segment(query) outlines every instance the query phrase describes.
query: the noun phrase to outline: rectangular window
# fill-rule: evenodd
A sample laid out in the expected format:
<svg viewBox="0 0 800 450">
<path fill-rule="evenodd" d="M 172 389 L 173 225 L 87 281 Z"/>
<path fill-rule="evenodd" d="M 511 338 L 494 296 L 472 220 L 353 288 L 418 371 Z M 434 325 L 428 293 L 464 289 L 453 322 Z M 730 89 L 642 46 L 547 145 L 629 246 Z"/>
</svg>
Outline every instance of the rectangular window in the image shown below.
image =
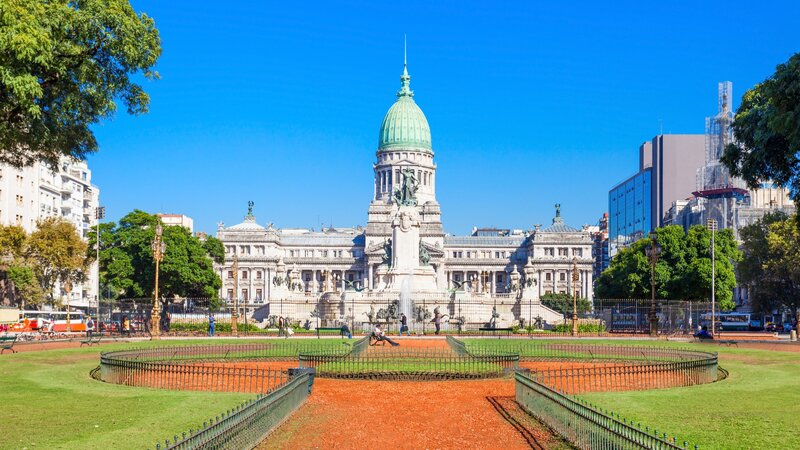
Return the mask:
<svg viewBox="0 0 800 450">
<path fill-rule="evenodd" d="M 249 300 L 248 293 L 248 289 L 242 289 L 242 300 L 246 301 Z"/>
<path fill-rule="evenodd" d="M 233 273 L 233 271 L 228 271 L 227 273 L 227 277 L 228 279 L 232 279 L 234 278 Z"/>
<path fill-rule="evenodd" d="M 227 298 L 229 301 L 233 299 L 234 298 L 233 289 L 228 289 L 227 292 Z"/>
<path fill-rule="evenodd" d="M 504 281 L 504 277 L 502 273 L 498 273 L 496 278 L 496 282 L 502 284 Z"/>
<path fill-rule="evenodd" d="M 255 300 L 258 301 L 262 300 L 262 289 L 256 289 L 256 296 Z"/>
<path fill-rule="evenodd" d="M 256 271 L 256 279 L 261 280 L 262 278 L 262 273 L 259 269 L 259 271 Z"/>
<path fill-rule="evenodd" d="M 552 281 L 552 274 L 549 272 L 548 271 L 545 275 L 545 280 L 548 281 Z"/>
<path fill-rule="evenodd" d="M 582 257 L 582 249 L 580 248 L 573 248 L 572 251 L 573 256 L 580 257 Z"/>
<path fill-rule="evenodd" d="M 566 281 L 566 274 L 563 272 L 562 271 L 559 275 L 560 282 L 561 281 Z"/>
<path fill-rule="evenodd" d="M 243 279 L 247 279 L 247 275 L 248 273 L 245 269 L 244 271 L 243 269 L 241 278 Z"/>
</svg>

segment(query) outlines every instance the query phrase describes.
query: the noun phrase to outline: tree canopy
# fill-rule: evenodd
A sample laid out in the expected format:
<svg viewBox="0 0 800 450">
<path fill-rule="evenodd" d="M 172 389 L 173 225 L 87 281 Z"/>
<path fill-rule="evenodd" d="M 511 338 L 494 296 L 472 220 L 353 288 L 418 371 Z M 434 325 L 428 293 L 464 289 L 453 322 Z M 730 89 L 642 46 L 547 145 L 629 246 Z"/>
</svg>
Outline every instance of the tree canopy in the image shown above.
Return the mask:
<svg viewBox="0 0 800 450">
<path fill-rule="evenodd" d="M 135 210 L 121 219 L 118 224 L 112 223 L 101 224 L 100 267 L 101 283 L 110 287 L 121 296 L 132 297 L 151 297 L 155 284 L 155 261 L 153 257 L 151 245 L 155 235 L 155 227 L 159 221 L 158 217 L 139 210 Z M 213 268 L 213 258 L 220 258 L 225 250 L 217 239 L 209 238 L 204 242 L 193 236 L 186 228 L 179 226 L 163 227 L 163 239 L 165 250 L 160 266 L 159 284 L 160 294 L 166 297 L 214 297 L 221 285 L 221 281 Z M 93 248 L 95 244 L 94 235 L 90 235 L 90 243 Z"/>
<path fill-rule="evenodd" d="M 721 160 L 733 175 L 743 178 L 752 189 L 765 182 L 774 182 L 782 187 L 788 188 L 796 205 L 800 206 L 800 125 L 800 53 L 796 53 L 787 62 L 777 66 L 775 73 L 767 79 L 746 92 L 736 113 L 733 125 L 735 141 L 727 146 Z"/>
<path fill-rule="evenodd" d="M 566 316 L 570 316 L 573 311 L 573 299 L 572 295 L 564 293 L 551 293 L 547 294 L 543 294 L 540 299 L 542 304 Z M 580 313 L 591 311 L 593 305 L 586 298 L 578 297 L 577 300 L 577 312 Z"/>
<path fill-rule="evenodd" d="M 775 257 L 770 248 L 769 239 L 772 224 L 788 220 L 788 216 L 781 212 L 768 213 L 756 222 L 741 229 L 740 236 L 742 243 L 743 258 L 737 267 L 737 273 L 740 283 L 748 286 L 751 305 L 754 311 L 764 313 L 769 312 L 781 305 L 785 292 L 786 287 L 781 274 L 767 269 L 767 264 L 772 263 Z"/>
<path fill-rule="evenodd" d="M 797 219 L 778 212 L 765 215 L 762 219 L 741 229 L 742 245 L 745 257 L 738 267 L 738 272 L 741 282 L 749 287 L 750 299 L 755 312 L 769 313 L 784 306 L 796 312 L 800 304 L 800 233 L 793 222 Z"/>
<path fill-rule="evenodd" d="M 711 287 L 711 232 L 701 225 L 692 226 L 686 233 L 681 226 L 673 225 L 656 230 L 656 239 L 662 250 L 655 268 L 656 296 L 663 299 L 678 299 L 691 300 L 710 299 Z M 595 288 L 595 297 L 600 298 L 649 298 L 651 294 L 651 267 L 645 252 L 646 247 L 650 246 L 651 238 L 645 238 L 620 251 L 612 260 L 609 267 L 600 275 Z M 723 309 L 733 309 L 733 289 L 736 285 L 736 281 L 733 263 L 742 259 L 731 230 L 722 230 L 715 234 L 715 267 L 716 275 L 715 284 L 716 298 Z"/>
<path fill-rule="evenodd" d="M 74 225 L 64 219 L 56 217 L 51 217 L 37 222 L 37 229 L 28 237 L 26 245 L 26 257 L 29 261 L 43 291 L 48 295 L 51 302 L 55 302 L 53 295 L 53 289 L 56 283 L 67 284 L 72 284 L 83 281 L 90 260 L 87 256 L 87 245 L 82 239 Z"/>
<path fill-rule="evenodd" d="M 83 0 L 79 1 L 3 0 L 0 4 L 0 162 L 22 167 L 43 160 L 54 166 L 63 154 L 81 159 L 97 149 L 97 142 L 89 126 L 115 114 L 117 106 L 115 102 L 119 98 L 131 115 L 148 112 L 149 98 L 142 86 L 134 81 L 134 76 L 141 75 L 146 79 L 156 79 L 158 75 L 153 69 L 161 52 L 160 37 L 153 20 L 144 14 L 136 14 L 128 0 Z"/>
</svg>

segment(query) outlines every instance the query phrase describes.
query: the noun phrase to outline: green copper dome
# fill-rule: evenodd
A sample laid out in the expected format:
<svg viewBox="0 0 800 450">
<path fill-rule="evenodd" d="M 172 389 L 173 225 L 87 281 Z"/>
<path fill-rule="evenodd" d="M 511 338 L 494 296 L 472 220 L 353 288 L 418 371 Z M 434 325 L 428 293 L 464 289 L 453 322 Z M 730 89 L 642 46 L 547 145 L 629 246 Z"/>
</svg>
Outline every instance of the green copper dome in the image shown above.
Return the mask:
<svg viewBox="0 0 800 450">
<path fill-rule="evenodd" d="M 426 117 L 413 99 L 413 91 L 409 89 L 410 79 L 405 64 L 404 71 L 401 77 L 401 88 L 397 93 L 397 99 L 385 115 L 380 129 L 378 151 L 397 149 L 408 149 L 432 152 L 430 129 Z"/>
</svg>

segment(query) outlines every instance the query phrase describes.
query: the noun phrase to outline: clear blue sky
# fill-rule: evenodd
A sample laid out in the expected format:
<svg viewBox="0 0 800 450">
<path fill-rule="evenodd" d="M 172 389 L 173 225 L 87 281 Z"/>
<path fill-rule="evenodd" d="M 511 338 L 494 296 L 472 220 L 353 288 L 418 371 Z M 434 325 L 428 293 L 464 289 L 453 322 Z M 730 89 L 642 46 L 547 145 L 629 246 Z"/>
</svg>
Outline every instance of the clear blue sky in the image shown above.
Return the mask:
<svg viewBox="0 0 800 450">
<path fill-rule="evenodd" d="M 134 8 L 153 17 L 161 33 L 164 51 L 157 68 L 163 79 L 145 85 L 152 101 L 150 114 L 134 118 L 122 113 L 95 128 L 101 151 L 88 159 L 110 221 L 136 208 L 152 212 L 183 213 L 194 218 L 196 231 L 215 232 L 217 222 L 240 223 L 248 200 L 254 200 L 257 221 L 283 227 L 351 226 L 366 223 L 379 125 L 394 99 L 402 69 L 403 33 L 407 33 L 411 86 L 430 123 L 437 167 L 437 194 L 447 232 L 466 235 L 473 225 L 524 228 L 551 221 L 554 203 L 561 203 L 564 219 L 572 225 L 595 224 L 607 207 L 607 189 L 636 171 L 638 146 L 658 133 L 661 120 L 666 133 L 703 133 L 705 116 L 715 114 L 717 81 L 732 80 L 736 107 L 743 92 L 773 73 L 775 67 L 800 49 L 798 2 L 672 2 L 534 2 L 378 1 L 322 3 L 241 1 L 233 2 L 133 0 Z"/>
</svg>

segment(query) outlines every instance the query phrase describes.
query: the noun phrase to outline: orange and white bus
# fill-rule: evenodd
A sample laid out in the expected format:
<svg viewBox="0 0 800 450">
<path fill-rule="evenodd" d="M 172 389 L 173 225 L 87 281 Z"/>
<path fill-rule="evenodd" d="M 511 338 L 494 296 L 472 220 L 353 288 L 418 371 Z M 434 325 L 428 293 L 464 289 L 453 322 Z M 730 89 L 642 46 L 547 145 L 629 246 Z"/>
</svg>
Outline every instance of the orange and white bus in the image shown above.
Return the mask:
<svg viewBox="0 0 800 450">
<path fill-rule="evenodd" d="M 10 331 L 19 332 L 28 332 L 32 331 L 47 332 L 64 332 L 68 331 L 81 332 L 87 331 L 83 312 L 73 311 L 68 313 L 64 311 L 22 311 L 18 322 L 12 326 Z M 70 323 L 69 330 L 67 330 L 67 318 L 68 314 Z"/>
</svg>

